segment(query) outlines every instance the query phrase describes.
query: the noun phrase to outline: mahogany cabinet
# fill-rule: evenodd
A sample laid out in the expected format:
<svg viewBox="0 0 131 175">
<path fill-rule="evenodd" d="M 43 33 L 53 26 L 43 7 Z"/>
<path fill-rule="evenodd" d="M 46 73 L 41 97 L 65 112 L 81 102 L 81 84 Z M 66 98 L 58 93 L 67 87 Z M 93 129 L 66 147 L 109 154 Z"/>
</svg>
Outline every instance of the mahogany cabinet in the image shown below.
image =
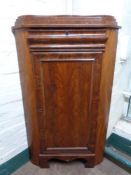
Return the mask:
<svg viewBox="0 0 131 175">
<path fill-rule="evenodd" d="M 42 167 L 48 167 L 48 161 L 52 159 L 57 159 L 65 161 L 71 161 L 77 159 L 84 161 L 86 167 L 92 167 L 102 161 L 109 112 L 112 86 L 116 50 L 118 26 L 113 16 L 34 16 L 28 15 L 26 16 L 20 16 L 16 21 L 15 25 L 12 29 L 15 36 L 18 55 L 19 67 L 22 91 L 24 108 L 27 130 L 31 159 L 33 163 Z"/>
</svg>

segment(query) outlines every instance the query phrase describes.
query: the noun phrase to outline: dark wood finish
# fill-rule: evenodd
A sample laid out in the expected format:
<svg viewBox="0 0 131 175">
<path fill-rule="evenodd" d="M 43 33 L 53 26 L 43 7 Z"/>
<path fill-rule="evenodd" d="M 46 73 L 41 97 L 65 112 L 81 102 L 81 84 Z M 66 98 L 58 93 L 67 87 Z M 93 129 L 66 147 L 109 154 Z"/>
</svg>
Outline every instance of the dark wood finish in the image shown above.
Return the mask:
<svg viewBox="0 0 131 175">
<path fill-rule="evenodd" d="M 18 55 L 19 65 L 24 107 L 28 138 L 31 155 L 31 159 L 33 163 L 42 167 L 48 167 L 48 161 L 51 159 L 58 159 L 68 161 L 79 159 L 85 162 L 85 167 L 92 167 L 102 161 L 105 138 L 109 111 L 113 77 L 118 27 L 113 17 L 111 16 L 49 16 L 21 16 L 16 21 L 13 31 L 15 35 Z"/>
</svg>

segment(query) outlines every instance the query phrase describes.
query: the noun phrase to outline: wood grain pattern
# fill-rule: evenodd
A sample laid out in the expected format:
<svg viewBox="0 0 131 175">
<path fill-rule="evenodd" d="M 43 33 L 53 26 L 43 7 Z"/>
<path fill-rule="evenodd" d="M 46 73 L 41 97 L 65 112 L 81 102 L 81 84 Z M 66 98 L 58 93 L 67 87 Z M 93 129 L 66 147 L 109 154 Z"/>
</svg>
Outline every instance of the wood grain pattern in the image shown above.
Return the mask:
<svg viewBox="0 0 131 175">
<path fill-rule="evenodd" d="M 36 100 L 35 87 L 33 79 L 33 70 L 29 52 L 26 40 L 27 34 L 26 30 L 25 32 L 16 32 L 15 34 L 16 38 L 16 42 L 18 57 L 19 68 L 20 76 L 22 91 L 23 101 L 25 118 L 26 122 L 27 129 L 28 143 L 31 154 L 30 154 L 32 162 L 33 162 L 38 165 L 39 163 L 39 146 L 40 144 L 39 137 L 38 120 L 37 115 Z"/>
<path fill-rule="evenodd" d="M 112 16 L 107 15 L 103 15 L 85 16 L 73 16 L 68 15 L 50 16 L 40 16 L 30 15 L 26 15 L 24 16 L 20 16 L 16 21 L 14 29 L 29 28 L 35 28 L 39 29 L 44 28 L 51 28 L 49 29 L 56 28 L 77 28 L 83 28 L 83 29 L 87 27 L 88 28 L 104 28 L 113 29 L 119 28 L 115 20 Z"/>
<path fill-rule="evenodd" d="M 118 27 L 113 17 L 109 16 L 89 16 L 85 17 L 75 16 L 53 16 L 49 17 L 23 16 L 17 19 L 15 27 L 12 28 L 15 35 L 19 61 L 20 73 L 24 107 L 25 111 L 25 117 L 27 124 L 28 137 L 32 162 L 42 167 L 48 167 L 48 160 L 53 159 L 58 159 L 68 161 L 79 159 L 85 162 L 85 167 L 92 167 L 102 161 L 103 155 L 104 144 L 106 132 L 110 102 L 113 76 L 117 38 L 117 31 Z"/>
</svg>

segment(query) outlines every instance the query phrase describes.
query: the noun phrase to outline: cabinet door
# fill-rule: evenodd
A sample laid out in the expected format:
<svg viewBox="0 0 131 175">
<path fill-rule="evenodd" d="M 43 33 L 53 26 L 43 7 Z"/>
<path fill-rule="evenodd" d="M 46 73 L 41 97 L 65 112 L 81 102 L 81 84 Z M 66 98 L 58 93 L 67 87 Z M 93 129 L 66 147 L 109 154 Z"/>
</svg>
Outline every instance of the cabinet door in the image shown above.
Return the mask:
<svg viewBox="0 0 131 175">
<path fill-rule="evenodd" d="M 61 52 L 55 53 L 42 53 L 38 55 L 37 54 L 33 55 L 34 74 L 37 94 L 37 107 L 40 133 L 41 153 L 62 151 L 65 152 L 76 152 L 80 151 L 87 152 L 94 152 L 95 146 L 95 137 L 97 125 L 97 118 L 99 98 L 99 94 L 101 71 L 101 65 L 102 55 L 99 53 L 92 54 L 90 53 L 67 53 Z"/>
</svg>

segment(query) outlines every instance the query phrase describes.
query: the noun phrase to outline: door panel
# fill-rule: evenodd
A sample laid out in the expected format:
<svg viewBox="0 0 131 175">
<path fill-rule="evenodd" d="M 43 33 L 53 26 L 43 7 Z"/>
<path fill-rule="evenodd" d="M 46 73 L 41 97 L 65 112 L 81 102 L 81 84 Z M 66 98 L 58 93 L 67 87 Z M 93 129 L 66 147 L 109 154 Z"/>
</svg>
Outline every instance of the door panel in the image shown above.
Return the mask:
<svg viewBox="0 0 131 175">
<path fill-rule="evenodd" d="M 39 119 L 40 126 L 41 150 L 42 153 L 46 151 L 57 151 L 61 150 L 66 151 L 80 151 L 78 150 L 88 151 L 93 147 L 94 149 L 94 141 L 91 137 L 95 137 L 95 133 L 97 116 L 97 109 L 99 97 L 100 73 L 100 67 L 101 57 L 97 54 L 92 55 L 90 54 L 62 54 L 64 53 L 58 54 L 45 54 L 34 57 L 34 64 L 35 72 L 37 75 L 37 87 L 39 84 L 39 95 L 37 96 L 38 100 L 38 108 L 42 107 L 41 117 Z"/>
</svg>

